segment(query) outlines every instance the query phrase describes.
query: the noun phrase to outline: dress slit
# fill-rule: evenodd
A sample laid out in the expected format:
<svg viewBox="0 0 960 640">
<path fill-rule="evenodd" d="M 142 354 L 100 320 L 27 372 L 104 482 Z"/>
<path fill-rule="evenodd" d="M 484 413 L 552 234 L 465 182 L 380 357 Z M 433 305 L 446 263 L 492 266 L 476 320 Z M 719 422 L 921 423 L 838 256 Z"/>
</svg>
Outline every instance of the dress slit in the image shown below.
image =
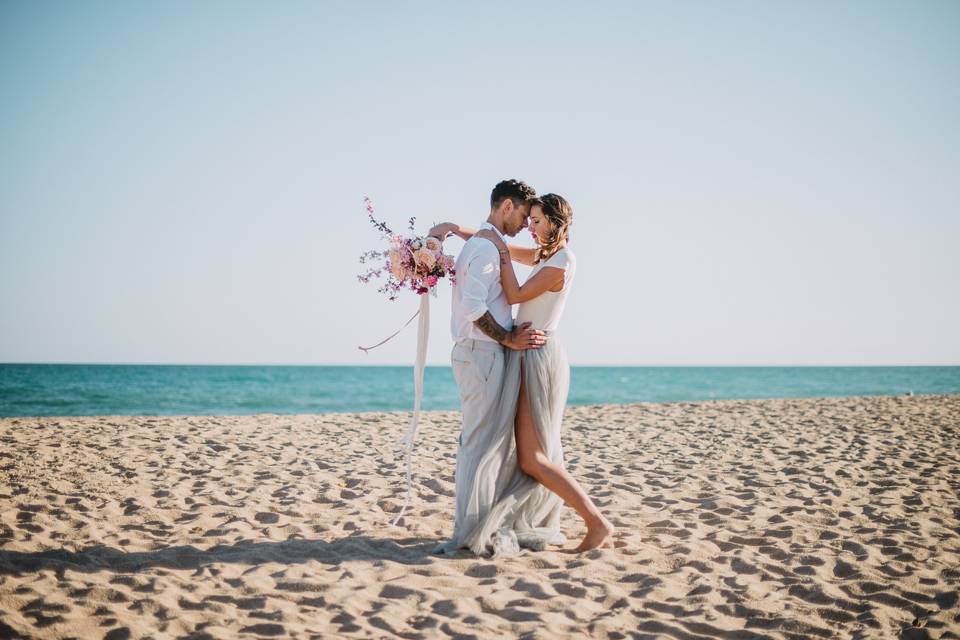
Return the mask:
<svg viewBox="0 0 960 640">
<path fill-rule="evenodd" d="M 453 555 L 460 548 L 467 547 L 476 555 L 494 557 L 521 554 L 526 549 L 542 551 L 550 544 L 565 544 L 566 538 L 560 531 L 560 514 L 564 504 L 562 499 L 520 469 L 516 441 L 516 415 L 519 402 L 521 367 L 532 424 L 543 453 L 555 464 L 564 466 L 560 432 L 569 381 L 569 370 L 564 349 L 556 340 L 550 338 L 543 347 L 524 351 L 509 351 L 506 355 L 501 401 L 493 421 L 484 431 L 486 436 L 478 446 L 462 450 L 463 461 L 477 472 L 456 496 L 459 521 L 455 524 L 453 537 L 434 551 Z"/>
</svg>

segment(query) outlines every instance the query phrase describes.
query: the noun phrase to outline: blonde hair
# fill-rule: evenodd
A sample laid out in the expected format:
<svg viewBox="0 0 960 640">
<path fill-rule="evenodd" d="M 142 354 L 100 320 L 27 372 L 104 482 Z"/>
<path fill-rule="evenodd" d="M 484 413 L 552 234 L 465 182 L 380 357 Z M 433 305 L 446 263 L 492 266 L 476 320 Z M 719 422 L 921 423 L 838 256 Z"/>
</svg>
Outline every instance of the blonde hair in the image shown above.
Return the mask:
<svg viewBox="0 0 960 640">
<path fill-rule="evenodd" d="M 570 203 L 558 194 L 549 193 L 532 200 L 531 207 L 540 206 L 544 216 L 553 224 L 554 228 L 549 238 L 538 247 L 535 253 L 534 260 L 535 264 L 552 257 L 560 248 L 561 244 L 569 241 L 569 228 L 572 224 L 573 211 Z"/>
</svg>

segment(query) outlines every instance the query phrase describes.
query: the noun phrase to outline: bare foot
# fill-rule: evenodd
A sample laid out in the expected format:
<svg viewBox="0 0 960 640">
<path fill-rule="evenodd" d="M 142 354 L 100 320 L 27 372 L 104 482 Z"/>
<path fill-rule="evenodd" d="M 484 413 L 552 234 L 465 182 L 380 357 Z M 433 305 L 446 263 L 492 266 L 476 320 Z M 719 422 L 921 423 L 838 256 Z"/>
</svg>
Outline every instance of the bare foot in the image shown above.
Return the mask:
<svg viewBox="0 0 960 640">
<path fill-rule="evenodd" d="M 593 549 L 603 547 L 605 543 L 611 540 L 617 529 L 605 518 L 601 516 L 601 520 L 599 524 L 593 527 L 588 527 L 588 531 L 584 538 L 578 546 L 570 552 L 574 553 L 579 553 Z"/>
</svg>

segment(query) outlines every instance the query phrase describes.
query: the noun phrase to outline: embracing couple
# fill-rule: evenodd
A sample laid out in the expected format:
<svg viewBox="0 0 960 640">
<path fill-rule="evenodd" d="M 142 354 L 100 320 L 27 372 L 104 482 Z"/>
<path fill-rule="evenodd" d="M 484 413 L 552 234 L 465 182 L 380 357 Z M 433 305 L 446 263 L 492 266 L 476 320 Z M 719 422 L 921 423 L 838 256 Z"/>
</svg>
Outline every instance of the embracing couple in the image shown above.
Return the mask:
<svg viewBox="0 0 960 640">
<path fill-rule="evenodd" d="M 555 334 L 575 272 L 576 260 L 568 245 L 573 210 L 567 200 L 553 193 L 537 197 L 534 189 L 522 181 L 506 180 L 496 185 L 491 194 L 489 217 L 478 231 L 447 222 L 436 225 L 428 234 L 442 241 L 453 233 L 467 241 L 456 261 L 452 301 L 452 365 L 461 400 L 462 425 L 455 471 L 456 506 L 453 536 L 433 551 L 438 554 L 454 555 L 462 547 L 478 555 L 514 555 L 524 548 L 543 551 L 550 544 L 564 545 L 567 539 L 560 531 L 560 513 L 564 502 L 574 508 L 588 526 L 586 535 L 572 553 L 600 547 L 611 539 L 615 529 L 565 468 L 561 438 L 562 421 L 569 388 L 569 366 L 564 348 L 557 342 Z M 505 244 L 504 236 L 514 236 L 528 226 L 537 244 L 535 249 Z M 522 286 L 517 279 L 512 260 L 534 267 Z M 510 307 L 518 303 L 518 317 L 513 320 Z"/>
</svg>

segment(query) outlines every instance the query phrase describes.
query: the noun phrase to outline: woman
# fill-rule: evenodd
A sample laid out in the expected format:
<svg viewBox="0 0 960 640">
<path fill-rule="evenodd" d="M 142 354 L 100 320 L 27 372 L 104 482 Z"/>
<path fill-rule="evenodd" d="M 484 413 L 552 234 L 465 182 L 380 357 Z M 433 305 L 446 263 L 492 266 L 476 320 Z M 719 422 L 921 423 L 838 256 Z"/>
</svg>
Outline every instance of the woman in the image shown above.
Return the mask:
<svg viewBox="0 0 960 640">
<path fill-rule="evenodd" d="M 560 510 L 564 502 L 573 507 L 584 520 L 588 530 L 583 540 L 572 552 L 576 553 L 599 547 L 610 540 L 615 530 L 576 481 L 565 469 L 560 434 L 569 385 L 569 367 L 565 351 L 554 335 L 575 273 L 576 259 L 567 246 L 573 210 L 565 199 L 555 194 L 547 194 L 533 201 L 530 209 L 529 228 L 538 246 L 531 248 L 505 245 L 498 235 L 488 230 L 477 232 L 446 222 L 445 229 L 465 239 L 475 235 L 494 242 L 500 252 L 502 286 L 508 302 L 519 305 L 516 323 L 532 322 L 532 328 L 541 329 L 548 335 L 542 348 L 506 352 L 505 379 L 499 424 L 494 426 L 508 436 L 497 440 L 502 451 L 490 453 L 491 460 L 507 458 L 515 463 L 503 467 L 495 484 L 496 497 L 488 513 L 479 515 L 479 524 L 461 540 L 451 540 L 442 551 L 450 553 L 460 546 L 468 546 L 478 555 L 491 548 L 494 556 L 517 553 L 520 547 L 542 550 L 549 544 L 562 544 L 567 541 L 559 529 Z M 510 259 L 535 267 L 524 284 L 519 285 Z"/>
</svg>

